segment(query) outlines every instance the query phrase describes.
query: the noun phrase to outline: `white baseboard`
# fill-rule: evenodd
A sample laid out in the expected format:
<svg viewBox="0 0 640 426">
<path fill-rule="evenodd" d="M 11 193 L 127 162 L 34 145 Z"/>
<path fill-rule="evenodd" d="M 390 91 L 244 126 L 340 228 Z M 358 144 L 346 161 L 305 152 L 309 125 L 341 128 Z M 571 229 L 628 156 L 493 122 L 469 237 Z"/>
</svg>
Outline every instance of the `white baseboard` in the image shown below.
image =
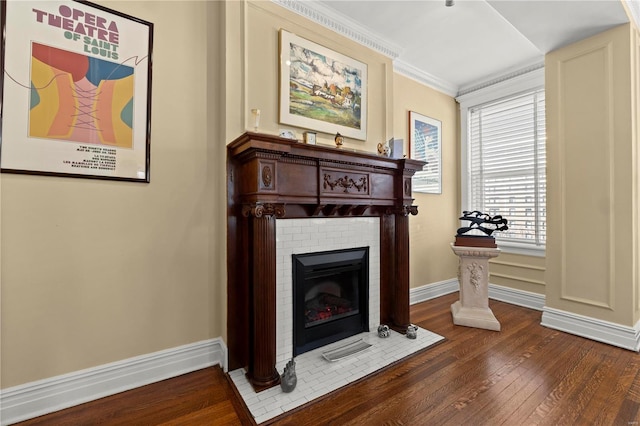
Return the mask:
<svg viewBox="0 0 640 426">
<path fill-rule="evenodd" d="M 227 348 L 222 338 L 215 338 L 124 360 L 1 390 L 0 395 L 0 424 L 4 426 L 118 393 L 215 365 L 219 365 L 227 372 Z"/>
<path fill-rule="evenodd" d="M 489 283 L 489 298 L 520 306 L 542 311 L 545 303 L 545 296 L 540 294 L 514 289 Z M 459 291 L 459 283 L 456 277 L 451 279 L 442 281 L 410 289 L 410 304 L 414 304 L 422 302 L 455 292 Z"/>
<path fill-rule="evenodd" d="M 120 361 L 55 377 L 0 390 L 0 425 L 7 425 L 63 409 L 215 365 L 219 365 L 227 372 L 227 348 L 222 338 L 215 338 Z M 510 288 L 489 284 L 489 298 L 512 304 L 543 311 L 541 325 L 554 329 L 634 351 L 640 351 L 640 320 L 633 328 L 543 306 L 546 296 Z M 458 291 L 459 287 L 458 280 L 454 278 L 410 289 L 410 304 L 415 304 Z"/>
<path fill-rule="evenodd" d="M 544 294 L 540 294 L 493 284 L 489 284 L 488 290 L 490 299 L 498 300 L 504 302 L 540 311 L 542 311 L 545 304 L 546 298 Z"/>
<path fill-rule="evenodd" d="M 437 282 L 410 289 L 410 303 L 411 305 L 429 300 L 448 294 L 455 292 L 459 290 L 459 285 L 457 277 L 451 279 Z"/>
<path fill-rule="evenodd" d="M 554 329 L 583 337 L 608 344 L 637 352 L 640 351 L 640 321 L 633 327 L 621 325 L 544 306 L 541 325 Z"/>
<path fill-rule="evenodd" d="M 551 308 L 545 306 L 546 300 L 545 295 L 492 284 L 489 284 L 489 298 L 543 312 L 541 325 L 561 331 L 637 352 L 640 351 L 640 321 L 633 327 L 625 326 L 593 318 Z M 410 304 L 415 304 L 458 291 L 460 286 L 456 278 L 410 289 Z"/>
</svg>

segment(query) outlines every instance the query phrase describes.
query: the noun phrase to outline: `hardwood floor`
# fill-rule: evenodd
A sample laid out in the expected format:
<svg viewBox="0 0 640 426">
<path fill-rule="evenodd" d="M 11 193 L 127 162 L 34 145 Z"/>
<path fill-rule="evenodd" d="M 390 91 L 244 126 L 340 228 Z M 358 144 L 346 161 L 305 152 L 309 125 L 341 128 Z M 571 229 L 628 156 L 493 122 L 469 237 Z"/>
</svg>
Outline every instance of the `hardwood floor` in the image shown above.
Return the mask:
<svg viewBox="0 0 640 426">
<path fill-rule="evenodd" d="M 444 342 L 397 363 L 379 373 L 341 389 L 314 403 L 275 419 L 271 424 L 282 425 L 550 425 L 640 425 L 640 354 L 542 327 L 540 323 L 541 312 L 493 301 L 489 304 L 502 326 L 501 333 L 453 325 L 449 308 L 458 298 L 458 293 L 411 306 L 412 322 L 446 337 Z M 237 425 L 252 424 L 251 419 L 226 376 L 217 366 L 130 391 L 21 423 L 21 425 Z"/>
</svg>

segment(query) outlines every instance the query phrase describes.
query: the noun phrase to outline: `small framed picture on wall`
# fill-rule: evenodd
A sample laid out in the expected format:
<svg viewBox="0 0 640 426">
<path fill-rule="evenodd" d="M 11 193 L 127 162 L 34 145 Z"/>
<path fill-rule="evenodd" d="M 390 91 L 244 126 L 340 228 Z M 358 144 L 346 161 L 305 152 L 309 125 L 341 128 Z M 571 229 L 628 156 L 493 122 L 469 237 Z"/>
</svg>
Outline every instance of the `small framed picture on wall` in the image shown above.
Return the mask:
<svg viewBox="0 0 640 426">
<path fill-rule="evenodd" d="M 438 194 L 442 194 L 442 155 L 441 150 L 442 126 L 441 121 L 425 116 L 416 112 L 409 111 L 409 138 L 410 158 L 427 162 L 422 171 L 416 172 L 412 179 L 412 190 L 415 192 Z"/>
<path fill-rule="evenodd" d="M 311 144 L 315 145 L 316 143 L 316 134 L 317 133 L 308 131 L 304 133 L 304 142 L 308 144 Z"/>
</svg>

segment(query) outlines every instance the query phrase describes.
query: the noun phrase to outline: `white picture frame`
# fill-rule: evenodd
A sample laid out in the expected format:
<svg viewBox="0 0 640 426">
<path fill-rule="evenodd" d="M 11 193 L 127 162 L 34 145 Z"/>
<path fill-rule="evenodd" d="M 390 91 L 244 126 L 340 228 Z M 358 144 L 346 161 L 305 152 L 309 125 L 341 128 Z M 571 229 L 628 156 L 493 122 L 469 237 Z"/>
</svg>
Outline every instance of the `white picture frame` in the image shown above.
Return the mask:
<svg viewBox="0 0 640 426">
<path fill-rule="evenodd" d="M 442 135 L 442 125 L 441 121 L 423 115 L 413 111 L 409 111 L 409 140 L 410 158 L 427 162 L 422 171 L 417 171 L 412 178 L 412 188 L 413 192 L 437 194 L 442 194 L 442 151 L 441 147 Z"/>
<path fill-rule="evenodd" d="M 279 118 L 281 123 L 331 134 L 338 132 L 345 137 L 361 140 L 367 140 L 367 65 L 361 62 L 281 29 L 280 34 L 280 87 Z"/>
<path fill-rule="evenodd" d="M 308 144 L 315 145 L 316 143 L 316 133 L 314 132 L 304 132 L 304 142 Z"/>
</svg>

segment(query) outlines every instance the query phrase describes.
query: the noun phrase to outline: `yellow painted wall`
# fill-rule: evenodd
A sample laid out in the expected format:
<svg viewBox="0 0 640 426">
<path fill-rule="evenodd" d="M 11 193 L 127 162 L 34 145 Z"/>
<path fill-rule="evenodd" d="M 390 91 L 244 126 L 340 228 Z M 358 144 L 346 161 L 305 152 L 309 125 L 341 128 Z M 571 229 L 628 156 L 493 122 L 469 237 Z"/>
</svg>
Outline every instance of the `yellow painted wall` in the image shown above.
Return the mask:
<svg viewBox="0 0 640 426">
<path fill-rule="evenodd" d="M 490 283 L 523 291 L 544 295 L 546 290 L 545 285 L 545 257 L 528 256 L 510 253 L 502 252 L 498 257 L 490 260 Z"/>
<path fill-rule="evenodd" d="M 216 2 L 99 2 L 104 5 L 155 24 L 153 59 L 151 151 L 151 184 L 22 175 L 2 174 L 0 191 L 2 195 L 1 234 L 1 367 L 3 388 L 223 335 L 225 324 L 218 313 L 225 304 L 220 288 L 225 282 L 225 272 L 215 271 L 215 264 L 224 265 L 224 245 L 211 240 L 224 241 L 223 217 L 214 205 L 224 201 L 224 142 L 209 136 L 209 121 L 219 113 L 208 90 L 209 78 L 217 72 L 209 69 L 208 55 L 219 57 L 215 41 L 208 41 L 210 28 L 216 28 L 220 5 Z"/>
<path fill-rule="evenodd" d="M 414 193 L 414 204 L 418 206 L 419 215 L 410 217 L 410 287 L 418 287 L 454 278 L 457 274 L 458 259 L 449 246 L 454 239 L 459 223 L 459 155 L 458 106 L 453 98 L 399 74 L 394 74 L 394 106 L 393 110 L 394 138 L 404 140 L 404 153 L 408 153 L 409 133 L 409 110 L 439 120 L 442 124 L 442 194 L 432 194 Z"/>
<path fill-rule="evenodd" d="M 225 9 L 226 2 L 206 2 L 207 32 L 206 71 L 205 75 L 207 100 L 206 117 L 206 131 L 207 185 L 206 192 L 197 194 L 209 203 L 208 242 L 209 255 L 206 260 L 208 265 L 209 313 L 210 337 L 221 337 L 226 341 L 227 325 L 227 260 L 226 256 L 227 222 L 227 207 L 226 146 L 223 142 L 225 138 L 225 124 L 227 105 L 227 96 L 221 88 L 224 87 L 226 61 L 220 61 L 224 56 L 224 46 L 223 42 L 226 38 Z"/>
<path fill-rule="evenodd" d="M 640 29 L 634 26 L 632 34 L 632 53 L 631 57 L 632 69 L 632 98 L 632 138 L 635 149 L 635 185 L 634 194 L 636 198 L 639 197 L 638 191 L 640 190 L 640 173 L 637 171 L 640 166 L 640 136 Z M 636 324 L 640 321 L 640 234 L 640 212 L 636 208 L 634 221 L 635 227 L 634 232 L 635 236 L 634 243 L 635 256 L 634 281 L 634 297 L 635 305 L 633 322 Z M 636 203 L 640 202 L 636 199 Z"/>
<path fill-rule="evenodd" d="M 631 45 L 633 33 L 629 24 L 620 26 L 548 54 L 545 61 L 547 102 L 547 206 L 548 213 L 547 268 L 545 280 L 547 284 L 546 303 L 549 307 L 630 326 L 637 321 L 638 217 L 638 140 L 632 134 L 638 123 L 637 108 L 633 117 L 632 108 Z"/>
</svg>

